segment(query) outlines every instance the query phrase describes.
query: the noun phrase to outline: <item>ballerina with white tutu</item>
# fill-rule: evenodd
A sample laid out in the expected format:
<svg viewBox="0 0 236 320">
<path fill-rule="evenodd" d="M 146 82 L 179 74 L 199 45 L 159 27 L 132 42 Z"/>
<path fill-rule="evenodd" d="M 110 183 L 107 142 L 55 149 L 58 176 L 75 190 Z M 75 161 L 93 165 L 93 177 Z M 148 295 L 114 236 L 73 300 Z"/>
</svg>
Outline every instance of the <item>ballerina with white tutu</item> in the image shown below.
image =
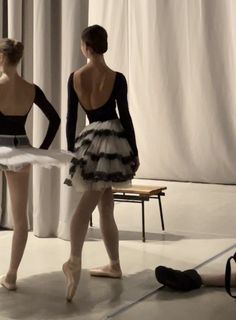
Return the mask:
<svg viewBox="0 0 236 320">
<path fill-rule="evenodd" d="M 118 237 L 118 232 L 113 213 L 114 204 L 112 190 L 113 186 L 130 184 L 139 165 L 138 153 L 133 125 L 128 106 L 127 95 L 127 83 L 123 74 L 112 70 L 106 65 L 103 55 L 107 49 L 107 34 L 105 29 L 98 25 L 94 25 L 85 29 L 82 34 L 81 47 L 84 56 L 89 59 L 89 63 L 71 74 L 68 83 L 68 100 L 67 133 L 68 149 L 74 153 L 68 176 L 64 183 L 83 193 L 71 222 L 71 247 L 70 258 L 63 266 L 63 271 L 67 279 L 66 300 L 71 301 L 75 293 L 80 278 L 81 268 L 81 253 L 88 226 L 89 220 L 94 209 L 98 205 L 100 216 L 100 226 L 110 262 L 108 265 L 90 270 L 91 276 L 98 276 L 116 278 L 121 278 L 122 274 L 119 258 Z M 90 124 L 76 137 L 76 127 L 78 104 L 82 107 L 87 115 Z M 116 110 L 118 106 L 119 118 Z"/>
<path fill-rule="evenodd" d="M 3 171 L 6 177 L 11 199 L 14 229 L 13 235 L 11 257 L 10 265 L 7 274 L 1 277 L 0 282 L 4 287 L 10 290 L 16 290 L 17 271 L 22 258 L 27 240 L 28 233 L 27 210 L 29 172 L 31 164 L 36 164 L 45 167 L 58 166 L 71 160 L 71 155 L 69 152 L 57 150 L 47 150 L 51 144 L 55 136 L 60 124 L 60 118 L 39 87 L 33 84 L 27 82 L 17 74 L 17 66 L 23 54 L 23 44 L 14 40 L 8 39 L 1 39 L 0 42 L 0 171 Z M 25 125 L 27 117 L 34 103 L 37 105 L 49 120 L 49 126 L 44 140 L 39 148 L 32 147 L 26 134 Z"/>
</svg>

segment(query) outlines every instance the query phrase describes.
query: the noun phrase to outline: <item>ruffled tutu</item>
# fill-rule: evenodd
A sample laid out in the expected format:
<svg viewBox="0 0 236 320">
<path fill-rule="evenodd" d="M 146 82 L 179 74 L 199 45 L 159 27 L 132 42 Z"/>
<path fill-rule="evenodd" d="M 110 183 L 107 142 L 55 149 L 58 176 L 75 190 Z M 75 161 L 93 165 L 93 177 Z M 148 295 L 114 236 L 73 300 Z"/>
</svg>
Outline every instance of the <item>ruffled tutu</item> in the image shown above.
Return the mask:
<svg viewBox="0 0 236 320">
<path fill-rule="evenodd" d="M 68 178 L 66 179 L 64 183 L 75 188 L 77 191 L 98 190 L 114 186 L 120 186 L 129 185 L 135 173 L 133 169 L 134 161 L 134 155 L 131 148 L 119 119 L 118 119 L 101 122 L 94 122 L 85 127 L 75 141 L 75 153 L 70 165 Z"/>
<path fill-rule="evenodd" d="M 69 163 L 71 160 L 73 155 L 70 152 L 58 150 L 50 150 L 38 149 L 31 146 L 27 136 L 12 136 L 0 135 L 0 170 L 18 171 L 28 164 L 37 165 L 46 168 L 50 168 L 54 166 L 60 167 L 63 164 Z"/>
</svg>

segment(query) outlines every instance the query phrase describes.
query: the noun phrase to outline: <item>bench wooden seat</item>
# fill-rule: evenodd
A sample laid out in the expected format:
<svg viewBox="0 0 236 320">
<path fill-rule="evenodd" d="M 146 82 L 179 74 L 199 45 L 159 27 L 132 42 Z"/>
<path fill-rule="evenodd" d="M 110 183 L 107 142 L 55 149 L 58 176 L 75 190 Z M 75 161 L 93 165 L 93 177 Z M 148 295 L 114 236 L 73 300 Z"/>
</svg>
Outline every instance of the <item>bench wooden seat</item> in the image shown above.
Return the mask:
<svg viewBox="0 0 236 320">
<path fill-rule="evenodd" d="M 130 186 L 122 188 L 113 188 L 114 201 L 121 202 L 141 203 L 142 207 L 142 241 L 144 242 L 146 241 L 145 228 L 145 208 L 144 203 L 145 201 L 149 201 L 151 198 L 158 199 L 159 205 L 160 216 L 161 222 L 161 226 L 163 231 L 165 230 L 163 212 L 162 210 L 161 197 L 165 195 L 164 191 L 168 188 L 163 186 L 143 185 L 130 185 Z"/>
<path fill-rule="evenodd" d="M 157 195 L 163 191 L 167 189 L 167 187 L 152 186 L 146 185 L 131 185 L 131 186 L 120 188 L 114 188 L 112 189 L 113 193 L 129 193 L 133 194 L 146 195 L 150 196 L 153 195 Z"/>
</svg>

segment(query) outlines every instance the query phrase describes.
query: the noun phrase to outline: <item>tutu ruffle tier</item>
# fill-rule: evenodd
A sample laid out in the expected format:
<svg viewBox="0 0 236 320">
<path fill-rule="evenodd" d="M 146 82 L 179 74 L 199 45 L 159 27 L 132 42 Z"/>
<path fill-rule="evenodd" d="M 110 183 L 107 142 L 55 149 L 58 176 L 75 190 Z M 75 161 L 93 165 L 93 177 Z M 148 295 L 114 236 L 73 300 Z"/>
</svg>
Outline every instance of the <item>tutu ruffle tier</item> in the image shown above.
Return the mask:
<svg viewBox="0 0 236 320">
<path fill-rule="evenodd" d="M 70 162 L 72 158 L 73 154 L 69 152 L 65 151 L 57 150 L 49 149 L 51 150 L 38 149 L 31 146 L 26 136 L 6 136 L 0 135 L 0 170 L 18 171 L 28 164 L 37 165 L 46 168 L 50 168 L 54 166 L 60 167 L 62 164 L 66 164 Z"/>
</svg>

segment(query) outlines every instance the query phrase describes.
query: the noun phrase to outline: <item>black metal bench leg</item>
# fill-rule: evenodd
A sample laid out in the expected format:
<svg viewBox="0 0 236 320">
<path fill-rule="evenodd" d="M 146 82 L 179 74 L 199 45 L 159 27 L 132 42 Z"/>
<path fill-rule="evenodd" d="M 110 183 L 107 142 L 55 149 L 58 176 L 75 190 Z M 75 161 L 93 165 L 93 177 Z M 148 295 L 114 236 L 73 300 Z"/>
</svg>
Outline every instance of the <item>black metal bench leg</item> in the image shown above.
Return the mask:
<svg viewBox="0 0 236 320">
<path fill-rule="evenodd" d="M 145 214 L 144 209 L 145 211 L 144 204 L 144 200 L 142 200 L 142 241 L 144 242 L 146 241 L 145 234 Z"/>
<path fill-rule="evenodd" d="M 161 197 L 162 196 L 158 195 L 159 206 L 160 212 L 161 224 L 163 232 L 165 230 L 164 221 L 162 207 L 161 201 Z"/>
</svg>

